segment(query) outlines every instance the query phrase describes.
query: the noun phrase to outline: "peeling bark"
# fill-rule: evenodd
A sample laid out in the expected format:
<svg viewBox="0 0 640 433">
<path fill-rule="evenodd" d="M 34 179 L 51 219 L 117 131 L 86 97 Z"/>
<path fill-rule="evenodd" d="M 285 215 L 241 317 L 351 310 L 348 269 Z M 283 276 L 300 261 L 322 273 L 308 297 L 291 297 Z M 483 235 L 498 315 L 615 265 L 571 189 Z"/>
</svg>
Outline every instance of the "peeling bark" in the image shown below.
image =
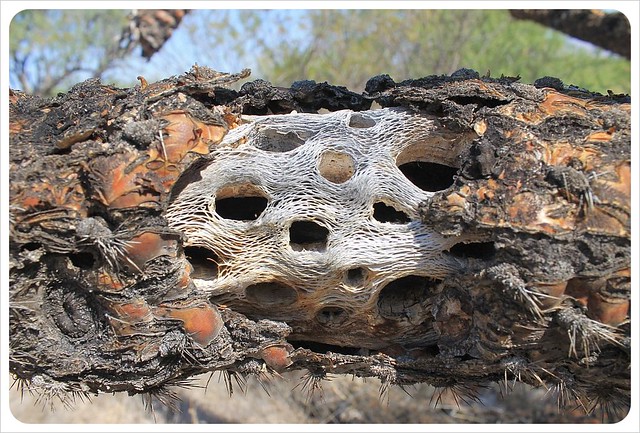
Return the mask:
<svg viewBox="0 0 640 433">
<path fill-rule="evenodd" d="M 324 83 L 296 82 L 289 88 L 276 88 L 261 80 L 245 83 L 239 92 L 225 86 L 249 74 L 224 74 L 196 66 L 185 75 L 121 90 L 92 80 L 74 86 L 68 93 L 47 100 L 11 91 L 10 108 L 10 368 L 13 375 L 30 388 L 48 395 L 121 391 L 158 394 L 196 374 L 220 369 L 232 375 L 307 369 L 313 381 L 330 373 L 377 377 L 387 384 L 429 383 L 463 390 L 494 381 L 515 380 L 557 388 L 562 402 L 577 401 L 588 410 L 601 405 L 617 420 L 629 405 L 630 325 L 630 102 L 628 96 L 593 94 L 564 87 L 548 77 L 528 86 L 508 77 L 488 79 L 470 70 L 396 83 L 387 76 L 372 77 L 363 95 Z M 197 179 L 229 132 L 254 116 L 341 110 L 364 111 L 375 101 L 383 107 L 396 107 L 433 122 L 438 139 L 428 146 L 419 143 L 403 156 L 409 161 L 436 158 L 453 169 L 453 182 L 420 204 L 417 218 L 406 217 L 449 240 L 458 236 L 474 241 L 459 242 L 443 253 L 462 265 L 458 271 L 432 282 L 427 288 L 402 287 L 367 310 L 353 309 L 350 328 L 326 328 L 340 311 L 328 309 L 321 318 L 296 320 L 278 306 L 254 310 L 241 302 L 215 303 L 216 296 L 198 284 L 199 260 L 210 262 L 206 249 L 187 251 L 188 238 L 167 220 L 167 207 Z M 355 165 L 345 162 L 327 176 L 337 184 L 351 177 Z M 388 221 L 403 220 L 397 210 L 378 207 Z M 311 301 L 298 307 L 317 309 Z M 380 327 L 356 326 L 375 321 Z M 355 127 L 367 127 L 364 116 Z M 411 323 L 416 314 L 425 319 Z"/>
</svg>

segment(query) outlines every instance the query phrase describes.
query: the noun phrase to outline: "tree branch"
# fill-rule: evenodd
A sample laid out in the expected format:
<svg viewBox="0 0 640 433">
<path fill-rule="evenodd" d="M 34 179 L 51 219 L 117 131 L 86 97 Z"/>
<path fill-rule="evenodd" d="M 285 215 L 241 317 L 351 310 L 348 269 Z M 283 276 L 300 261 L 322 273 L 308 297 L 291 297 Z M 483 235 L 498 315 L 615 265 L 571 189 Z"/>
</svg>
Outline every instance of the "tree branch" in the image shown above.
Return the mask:
<svg viewBox="0 0 640 433">
<path fill-rule="evenodd" d="M 629 59 L 631 58 L 631 28 L 627 19 L 621 12 L 608 14 L 598 10 L 509 10 L 513 18 L 531 20 L 569 35 L 600 47 Z"/>
<path fill-rule="evenodd" d="M 168 10 L 145 10 L 137 10 L 133 20 L 138 33 L 138 40 L 142 48 L 142 56 L 149 59 L 158 51 L 159 51 L 166 42 L 171 36 L 189 10 L 184 9 Z"/>
</svg>

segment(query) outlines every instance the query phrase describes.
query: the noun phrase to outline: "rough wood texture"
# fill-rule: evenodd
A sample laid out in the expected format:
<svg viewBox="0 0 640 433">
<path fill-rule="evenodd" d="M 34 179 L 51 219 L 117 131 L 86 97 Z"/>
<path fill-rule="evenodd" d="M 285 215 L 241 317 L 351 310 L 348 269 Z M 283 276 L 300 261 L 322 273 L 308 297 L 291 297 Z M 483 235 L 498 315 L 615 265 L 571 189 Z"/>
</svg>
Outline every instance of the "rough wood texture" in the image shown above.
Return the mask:
<svg viewBox="0 0 640 433">
<path fill-rule="evenodd" d="M 142 48 L 142 56 L 149 59 L 159 50 L 171 36 L 189 10 L 182 9 L 166 10 L 143 9 L 136 11 L 131 25 L 134 38 L 138 39 Z"/>
<path fill-rule="evenodd" d="M 558 403 L 604 407 L 613 420 L 622 418 L 629 403 L 630 193 L 630 104 L 628 96 L 592 94 L 565 87 L 557 79 L 544 78 L 529 86 L 509 77 L 489 79 L 469 70 L 395 83 L 387 75 L 371 78 L 363 95 L 324 83 L 296 82 L 290 89 L 276 88 L 261 80 L 245 83 L 239 92 L 224 86 L 249 74 L 221 74 L 200 66 L 181 76 L 122 90 L 90 80 L 51 100 L 10 92 L 10 365 L 12 374 L 30 388 L 48 395 L 123 391 L 162 395 L 195 374 L 219 369 L 234 374 L 261 374 L 307 368 L 312 385 L 329 373 L 379 377 L 386 385 L 425 382 L 472 394 L 475 387 L 491 381 L 514 380 L 551 387 L 558 393 Z M 366 312 L 344 306 L 352 314 L 349 330 L 290 320 L 277 305 L 257 311 L 241 303 L 222 305 L 197 280 L 208 251 L 185 255 L 188 238 L 165 218 L 168 206 L 212 160 L 228 131 L 246 122 L 247 116 L 369 109 L 374 100 L 383 107 L 401 107 L 438 124 L 436 141 L 416 144 L 401 157 L 409 161 L 434 161 L 454 169 L 453 184 L 431 194 L 409 218 L 446 238 L 473 236 L 473 242 L 442 251 L 463 265 L 423 287 L 407 279 Z M 371 333 L 368 343 L 360 345 L 348 334 Z M 374 322 L 381 326 L 357 329 L 357 324 Z M 308 303 L 299 307 L 316 311 L 320 306 Z"/>
</svg>

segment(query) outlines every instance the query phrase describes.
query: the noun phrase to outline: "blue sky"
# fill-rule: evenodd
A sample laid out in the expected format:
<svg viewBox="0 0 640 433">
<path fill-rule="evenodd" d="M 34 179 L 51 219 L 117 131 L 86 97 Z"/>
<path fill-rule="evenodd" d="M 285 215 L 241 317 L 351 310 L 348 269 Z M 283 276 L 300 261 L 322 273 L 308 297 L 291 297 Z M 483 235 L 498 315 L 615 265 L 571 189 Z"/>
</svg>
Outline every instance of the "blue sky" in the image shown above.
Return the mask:
<svg viewBox="0 0 640 433">
<path fill-rule="evenodd" d="M 195 63 L 226 72 L 238 72 L 246 67 L 252 69 L 252 79 L 260 78 L 256 63 L 251 64 L 250 58 L 246 57 L 241 60 L 237 56 L 229 55 L 228 49 L 223 46 L 212 47 L 209 51 L 202 48 L 208 44 L 193 45 L 190 38 L 189 28 L 196 27 L 199 37 L 206 38 L 208 33 L 214 31 L 215 23 L 219 11 L 211 10 L 192 10 L 185 17 L 166 44 L 148 61 L 140 55 L 140 48 L 117 67 L 105 73 L 103 81 L 106 83 L 115 82 L 119 85 L 127 86 L 137 84 L 136 75 L 142 75 L 150 82 L 185 72 Z M 280 22 L 297 23 L 305 19 L 306 10 L 273 10 L 263 15 L 265 29 L 274 29 L 273 32 L 266 31 L 261 34 L 270 39 L 276 39 L 284 36 L 276 30 Z M 286 36 L 288 40 L 293 40 L 300 45 L 308 43 L 305 33 L 298 25 L 289 25 L 286 29 Z M 238 24 L 240 10 L 228 10 L 231 24 Z M 78 73 L 73 77 L 72 82 L 79 82 L 90 77 L 89 73 Z M 21 84 L 10 76 L 10 86 L 15 89 L 21 89 Z M 88 57 L 89 63 L 97 63 L 97 59 Z M 114 28 L 114 33 L 119 34 L 122 28 Z M 252 38 L 247 38 L 247 45 Z M 213 28 L 207 30 L 207 25 Z"/>
<path fill-rule="evenodd" d="M 190 43 L 189 26 L 197 26 L 199 33 L 206 33 L 210 30 L 203 30 L 208 21 L 212 21 L 216 19 L 217 10 L 194 10 L 187 15 L 163 48 L 147 63 L 143 58 L 139 65 L 142 69 L 142 75 L 146 74 L 153 80 L 164 78 L 170 75 L 182 73 L 195 63 L 211 67 L 216 70 L 227 72 L 238 72 L 245 68 L 252 68 L 252 78 L 259 78 L 256 64 L 246 64 L 247 58 L 242 60 L 226 51 L 224 47 L 220 47 L 209 52 L 204 52 L 201 48 Z M 307 10 L 272 10 L 263 15 L 263 28 L 268 29 L 261 34 L 272 41 L 285 36 L 277 31 L 280 22 L 298 23 L 306 19 Z M 286 29 L 286 38 L 299 44 L 308 44 L 307 36 L 298 25 L 288 25 Z M 230 22 L 235 25 L 239 19 L 240 10 L 229 10 Z M 250 45 L 252 37 L 248 37 L 246 43 Z M 212 27 L 216 25 L 209 22 Z"/>
</svg>

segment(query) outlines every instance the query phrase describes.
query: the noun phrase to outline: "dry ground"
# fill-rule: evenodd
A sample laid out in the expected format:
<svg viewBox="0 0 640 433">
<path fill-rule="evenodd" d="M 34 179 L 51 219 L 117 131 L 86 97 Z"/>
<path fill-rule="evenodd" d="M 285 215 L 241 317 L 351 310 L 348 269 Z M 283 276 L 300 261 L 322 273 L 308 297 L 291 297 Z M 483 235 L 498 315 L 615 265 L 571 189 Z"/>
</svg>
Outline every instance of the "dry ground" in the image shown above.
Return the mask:
<svg viewBox="0 0 640 433">
<path fill-rule="evenodd" d="M 263 386 L 254 378 L 248 378 L 243 391 L 237 382 L 233 384 L 233 396 L 229 396 L 224 380 L 217 373 L 212 376 L 200 376 L 193 381 L 194 388 L 175 390 L 181 400 L 175 402 L 176 410 L 171 410 L 154 399 L 152 412 L 140 396 L 114 395 L 100 395 L 88 401 L 77 399 L 71 408 L 54 401 L 52 410 L 50 405 L 25 392 L 22 396 L 16 388 L 11 390 L 11 411 L 18 420 L 27 423 L 251 423 L 274 423 L 298 424 L 311 423 L 550 423 L 592 423 L 601 421 L 598 414 L 587 416 L 579 410 L 558 411 L 555 396 L 542 389 L 535 389 L 519 384 L 514 385 L 507 399 L 501 397 L 498 386 L 477 390 L 478 401 L 469 400 L 469 405 L 460 399 L 465 395 L 458 395 L 459 407 L 451 391 L 442 393 L 427 384 L 403 389 L 392 387 L 381 393 L 380 381 L 346 377 L 334 377 L 322 383 L 322 388 L 311 393 L 301 377 L 302 372 L 287 373 L 282 379 L 274 378 Z"/>
</svg>

